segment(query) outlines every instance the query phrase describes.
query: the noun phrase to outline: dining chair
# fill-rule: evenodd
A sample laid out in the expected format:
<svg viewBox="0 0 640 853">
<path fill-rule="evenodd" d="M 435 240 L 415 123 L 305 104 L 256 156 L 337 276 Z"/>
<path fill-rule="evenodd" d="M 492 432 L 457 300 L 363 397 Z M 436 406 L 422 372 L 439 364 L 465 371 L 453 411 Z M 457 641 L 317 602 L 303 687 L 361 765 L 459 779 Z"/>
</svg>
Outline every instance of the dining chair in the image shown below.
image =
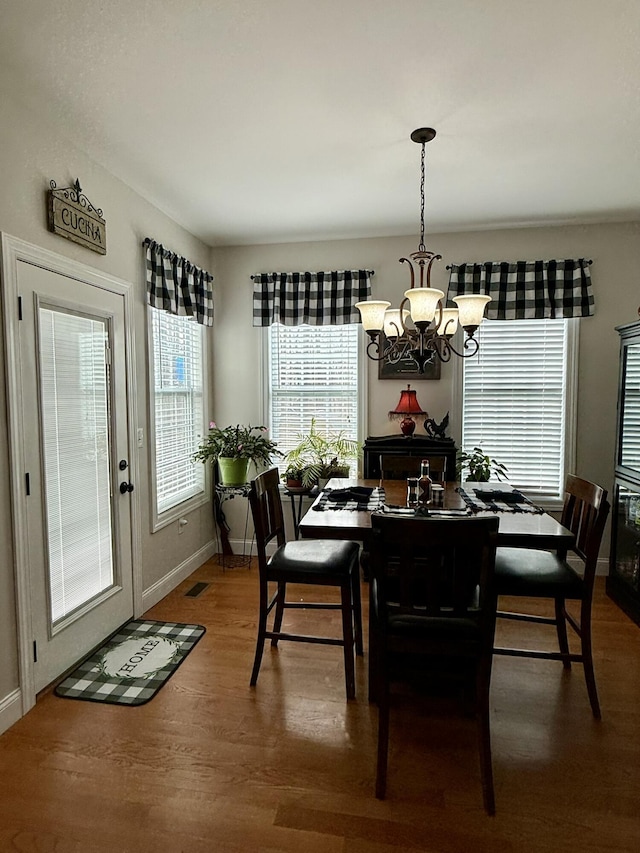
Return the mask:
<svg viewBox="0 0 640 853">
<path fill-rule="evenodd" d="M 279 473 L 277 468 L 272 468 L 256 477 L 251 483 L 249 499 L 254 524 L 256 548 L 259 570 L 259 589 L 260 593 L 257 644 L 250 684 L 256 686 L 262 660 L 265 640 L 270 639 L 272 647 L 276 648 L 280 640 L 342 646 L 343 650 L 347 699 L 355 698 L 354 645 L 357 656 L 363 654 L 359 561 L 359 547 L 356 542 L 337 540 L 298 540 L 286 542 L 283 511 L 279 486 Z M 342 636 L 338 638 L 290 633 L 282 630 L 284 610 L 293 609 L 342 610 Z M 287 600 L 287 585 L 292 583 L 336 588 L 340 589 L 340 603 L 320 603 Z M 272 630 L 268 630 L 268 616 L 275 607 Z M 274 540 L 276 548 L 271 557 L 267 556 L 267 549 Z M 272 582 L 277 586 L 269 598 L 269 586 Z"/>
<path fill-rule="evenodd" d="M 575 534 L 575 544 L 571 551 L 581 565 L 581 571 L 577 571 L 567 560 L 567 553 L 521 548 L 498 547 L 496 559 L 496 589 L 499 596 L 554 600 L 554 616 L 498 610 L 497 617 L 514 620 L 555 625 L 560 651 L 495 647 L 494 652 L 501 655 L 557 660 L 562 661 L 565 669 L 570 669 L 572 661 L 583 664 L 588 695 L 594 717 L 600 720 L 601 714 L 593 663 L 591 625 L 593 590 L 599 552 L 604 529 L 610 506 L 607 500 L 607 491 L 598 485 L 570 474 L 566 479 L 564 500 L 561 523 Z M 572 653 L 568 644 L 567 623 L 580 638 L 580 653 Z M 567 600 L 580 601 L 580 614 L 577 618 L 567 610 Z"/>
<path fill-rule="evenodd" d="M 441 456 L 430 457 L 427 453 L 423 456 L 416 456 L 380 454 L 379 461 L 380 477 L 381 483 L 385 480 L 399 480 L 414 476 L 419 476 L 420 472 L 421 461 L 424 457 L 430 460 L 430 475 L 433 481 L 444 482 L 446 459 Z"/>
<path fill-rule="evenodd" d="M 496 609 L 494 582 L 494 565 L 499 522 L 497 517 L 448 519 L 403 517 L 373 512 L 371 559 L 372 582 L 370 652 L 375 659 L 371 676 L 376 680 L 374 695 L 379 705 L 377 758 L 375 792 L 378 799 L 386 797 L 391 683 L 403 679 L 406 665 L 423 683 L 446 667 L 447 673 L 461 676 L 466 687 L 471 689 L 478 730 L 481 775 L 484 805 L 490 815 L 495 811 L 490 735 L 489 698 Z"/>
</svg>

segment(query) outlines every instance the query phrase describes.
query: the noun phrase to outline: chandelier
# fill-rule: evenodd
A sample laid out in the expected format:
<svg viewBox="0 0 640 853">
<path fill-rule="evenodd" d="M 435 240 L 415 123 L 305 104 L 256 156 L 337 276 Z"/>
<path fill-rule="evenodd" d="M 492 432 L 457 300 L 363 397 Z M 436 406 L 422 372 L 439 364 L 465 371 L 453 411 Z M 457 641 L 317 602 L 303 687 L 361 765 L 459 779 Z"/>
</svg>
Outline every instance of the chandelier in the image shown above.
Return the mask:
<svg viewBox="0 0 640 853">
<path fill-rule="evenodd" d="M 425 145 L 437 135 L 433 128 L 419 128 L 411 134 L 411 140 L 421 145 L 420 224 L 420 238 L 418 249 L 407 258 L 401 258 L 399 263 L 408 263 L 410 271 L 410 289 L 406 291 L 399 308 L 390 309 L 391 303 L 383 300 L 369 300 L 357 303 L 363 326 L 370 338 L 367 348 L 367 356 L 374 360 L 395 363 L 409 356 L 417 363 L 419 372 L 423 373 L 426 365 L 436 356 L 443 362 L 449 361 L 452 353 L 460 357 L 470 357 L 477 353 L 480 345 L 473 335 L 482 321 L 485 305 L 492 299 L 487 295 L 473 294 L 453 297 L 457 307 L 446 307 L 445 292 L 430 286 L 431 268 L 435 260 L 441 260 L 442 256 L 426 249 L 424 241 L 424 221 Z M 460 324 L 466 333 L 462 351 L 455 348 L 451 341 Z"/>
</svg>

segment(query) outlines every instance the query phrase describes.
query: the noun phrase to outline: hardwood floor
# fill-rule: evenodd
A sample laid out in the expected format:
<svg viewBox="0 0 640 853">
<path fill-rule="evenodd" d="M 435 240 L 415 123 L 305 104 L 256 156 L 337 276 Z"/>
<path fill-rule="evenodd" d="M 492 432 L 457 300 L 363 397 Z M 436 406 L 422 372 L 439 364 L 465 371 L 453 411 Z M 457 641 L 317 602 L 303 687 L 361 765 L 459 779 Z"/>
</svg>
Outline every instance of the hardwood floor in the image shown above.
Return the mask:
<svg viewBox="0 0 640 853">
<path fill-rule="evenodd" d="M 166 686 L 146 705 L 130 708 L 63 699 L 47 692 L 29 714 L 0 738 L 0 850 L 27 853 L 235 853 L 239 851 L 335 853 L 554 851 L 638 851 L 640 841 L 640 630 L 605 596 L 603 579 L 598 579 L 594 624 L 595 663 L 603 715 L 601 723 L 592 718 L 581 666 L 566 674 L 558 663 L 499 657 L 495 660 L 491 702 L 497 814 L 491 819 L 483 811 L 474 720 L 452 715 L 446 703 L 398 701 L 392 710 L 387 801 L 379 802 L 373 796 L 376 709 L 367 703 L 366 658 L 357 662 L 357 701 L 346 703 L 340 648 L 283 643 L 277 652 L 267 646 L 257 688 L 248 687 L 254 650 L 257 591 L 257 569 L 223 571 L 211 560 L 147 614 L 155 618 L 204 624 L 208 631 Z M 338 629 L 339 614 L 288 612 L 301 631 L 306 617 L 327 623 L 327 634 Z M 502 640 L 547 628 L 500 623 Z M 198 598 L 184 595 L 198 580 L 210 584 Z"/>
</svg>

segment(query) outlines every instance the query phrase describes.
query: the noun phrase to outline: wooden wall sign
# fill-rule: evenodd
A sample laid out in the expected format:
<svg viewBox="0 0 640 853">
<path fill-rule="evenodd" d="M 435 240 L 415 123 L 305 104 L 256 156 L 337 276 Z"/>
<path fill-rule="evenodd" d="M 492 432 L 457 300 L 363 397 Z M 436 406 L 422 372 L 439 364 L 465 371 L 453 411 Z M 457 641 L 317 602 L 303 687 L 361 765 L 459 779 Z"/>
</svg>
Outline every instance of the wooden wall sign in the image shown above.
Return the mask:
<svg viewBox="0 0 640 853">
<path fill-rule="evenodd" d="M 102 215 L 102 210 L 95 208 L 82 192 L 78 178 L 72 187 L 57 188 L 55 180 L 50 180 L 49 201 L 49 227 L 51 231 L 103 255 L 106 254 L 106 223 Z"/>
</svg>

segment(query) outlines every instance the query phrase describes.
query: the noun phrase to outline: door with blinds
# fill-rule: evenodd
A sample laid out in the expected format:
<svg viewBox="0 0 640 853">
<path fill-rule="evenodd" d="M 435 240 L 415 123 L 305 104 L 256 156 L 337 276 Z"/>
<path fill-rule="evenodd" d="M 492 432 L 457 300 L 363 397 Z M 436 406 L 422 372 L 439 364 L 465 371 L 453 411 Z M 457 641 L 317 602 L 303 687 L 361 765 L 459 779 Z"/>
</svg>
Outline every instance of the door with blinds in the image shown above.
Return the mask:
<svg viewBox="0 0 640 853">
<path fill-rule="evenodd" d="M 133 615 L 130 493 L 133 487 L 129 477 L 125 350 L 125 319 L 123 295 L 20 260 L 16 273 L 22 314 L 18 327 L 22 394 L 22 418 L 27 497 L 26 508 L 29 577 L 28 582 L 33 635 L 35 691 L 39 691 L 76 663 Z"/>
</svg>

